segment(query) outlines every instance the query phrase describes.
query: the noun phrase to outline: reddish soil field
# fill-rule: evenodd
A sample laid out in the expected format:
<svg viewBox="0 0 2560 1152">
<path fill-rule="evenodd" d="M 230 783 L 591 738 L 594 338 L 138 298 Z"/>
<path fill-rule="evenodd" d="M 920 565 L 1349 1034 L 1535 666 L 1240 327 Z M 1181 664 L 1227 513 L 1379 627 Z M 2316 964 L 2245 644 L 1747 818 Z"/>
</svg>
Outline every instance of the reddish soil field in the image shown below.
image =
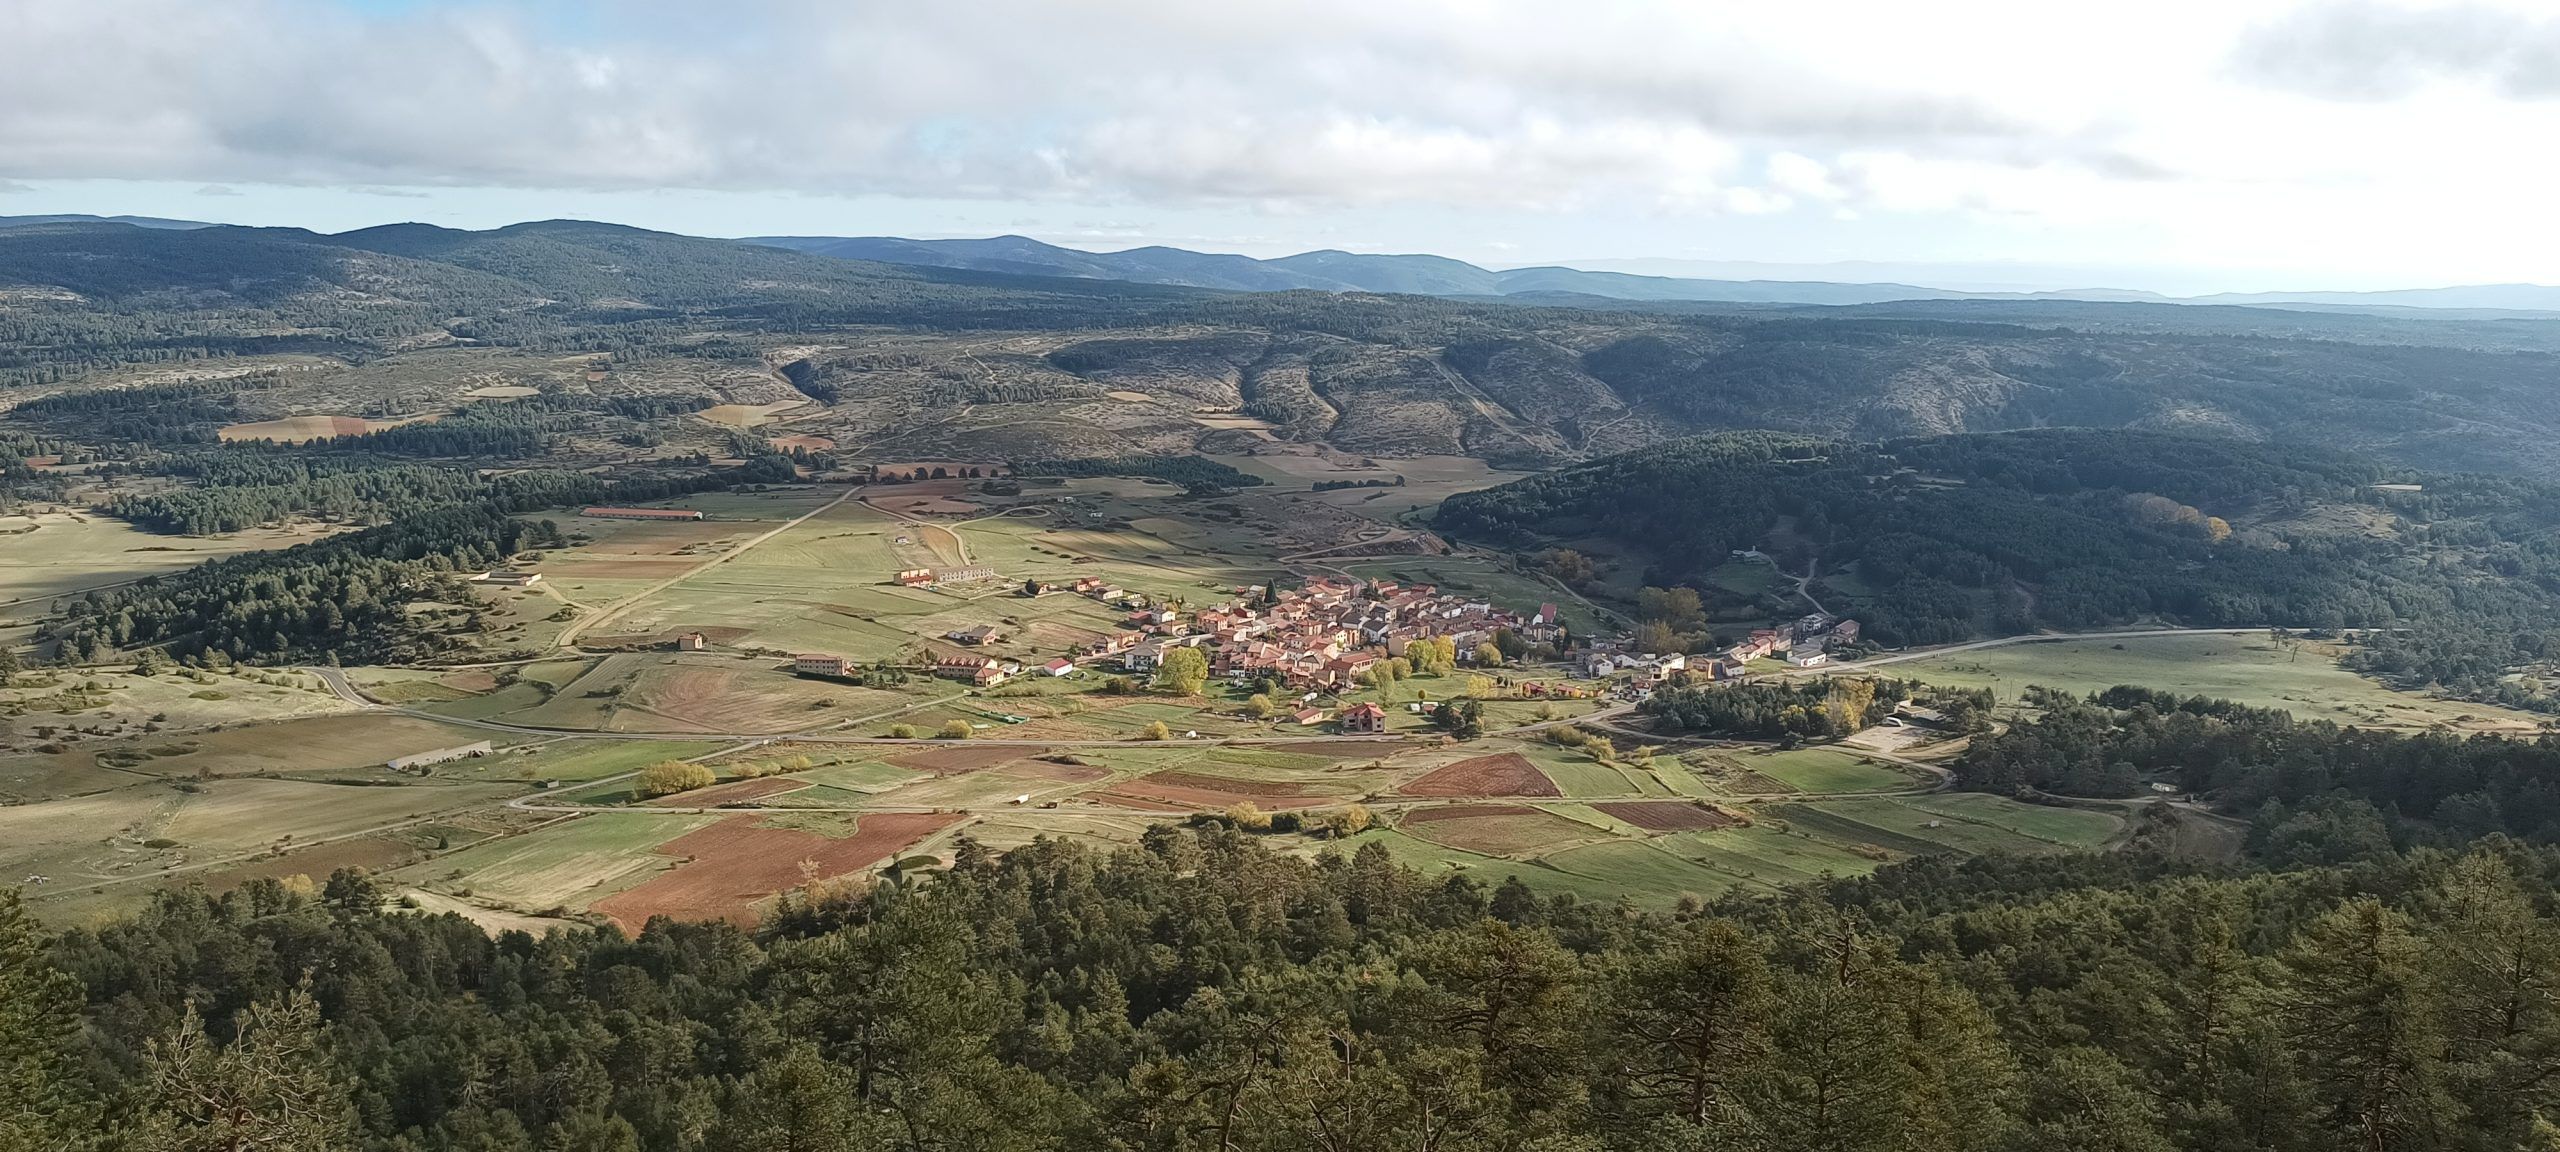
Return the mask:
<svg viewBox="0 0 2560 1152">
<path fill-rule="evenodd" d="M 658 846 L 661 855 L 688 857 L 689 861 L 642 884 L 593 904 L 592 910 L 611 918 L 629 932 L 637 932 L 651 916 L 663 915 L 682 920 L 726 920 L 746 927 L 756 922 L 755 903 L 810 879 L 843 875 L 884 861 L 962 818 L 959 814 L 879 814 L 862 815 L 852 838 L 832 839 L 803 831 L 761 827 L 761 817 L 736 815 Z M 802 861 L 815 861 L 815 872 L 804 872 Z"/>
<path fill-rule="evenodd" d="M 1416 809 L 1403 817 L 1401 823 L 1408 825 L 1481 817 L 1535 815 L 1537 810 L 1526 806 L 1508 805 L 1446 805 Z"/>
<path fill-rule="evenodd" d="M 1592 804 L 1593 809 L 1646 830 L 1663 832 L 1720 828 L 1734 825 L 1737 821 L 1711 808 L 1688 802 L 1671 801 L 1667 802 L 1613 802 Z"/>
<path fill-rule="evenodd" d="M 806 787 L 808 782 L 786 777 L 767 777 L 729 782 L 649 801 L 655 806 L 692 807 L 712 807 L 724 804 L 750 801 Z"/>
<path fill-rule="evenodd" d="M 1014 760 L 1040 755 L 1045 749 L 1002 746 L 955 744 L 950 746 L 934 747 L 883 758 L 887 763 L 912 770 L 949 773 L 973 771 Z"/>
<path fill-rule="evenodd" d="M 1404 786 L 1401 791 L 1407 795 L 1462 797 L 1489 796 L 1531 796 L 1560 797 L 1561 790 L 1520 753 L 1505 753 L 1467 759 L 1437 769 Z"/>
<path fill-rule="evenodd" d="M 816 452 L 832 450 L 836 447 L 835 440 L 824 436 L 803 434 L 772 437 L 768 441 L 775 449 L 786 453 L 795 448 Z"/>
</svg>

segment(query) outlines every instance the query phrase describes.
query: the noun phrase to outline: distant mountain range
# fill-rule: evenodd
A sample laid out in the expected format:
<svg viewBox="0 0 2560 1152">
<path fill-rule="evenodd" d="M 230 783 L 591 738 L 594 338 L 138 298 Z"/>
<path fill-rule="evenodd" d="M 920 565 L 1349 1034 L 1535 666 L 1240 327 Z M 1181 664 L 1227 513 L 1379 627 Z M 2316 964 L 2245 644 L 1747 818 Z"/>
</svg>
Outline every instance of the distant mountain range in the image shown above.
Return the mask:
<svg viewBox="0 0 2560 1152">
<path fill-rule="evenodd" d="M 2177 297 L 2142 291 L 2099 288 L 2032 292 L 1963 291 L 1888 282 L 1699 279 L 1547 266 L 1494 271 L 1442 256 L 1359 254 L 1328 249 L 1269 260 L 1156 246 L 1113 252 L 1086 252 L 1013 235 L 981 239 L 918 240 L 890 237 L 755 236 L 746 242 L 847 259 L 1025 275 L 1057 276 L 1248 291 L 1313 290 L 1546 299 L 1559 303 L 1599 300 L 1757 304 L 1852 305 L 1924 300 L 2054 300 L 2204 304 L 2351 310 L 2442 309 L 2473 311 L 2560 311 L 2560 287 L 2519 284 L 2355 292 L 2269 292 Z"/>
<path fill-rule="evenodd" d="M 1114 252 L 1090 252 L 1009 235 L 982 239 L 917 240 L 892 237 L 769 236 L 744 238 L 744 243 L 830 257 L 919 267 L 1255 292 L 1299 290 L 1404 294 L 1596 306 L 1605 302 L 1847 306 L 1920 301 L 1990 300 L 2202 304 L 2377 313 L 2417 310 L 2482 314 L 2560 312 L 2560 286 L 2506 284 L 2370 291 L 2302 291 L 2173 296 L 2146 291 L 2102 288 L 2037 291 L 1958 290 L 1884 281 L 1700 278 L 1548 266 L 1495 270 L 1429 254 L 1363 254 L 1327 249 L 1268 260 L 1153 245 Z M 42 225 L 119 223 L 155 230 L 193 230 L 220 226 L 201 221 L 121 215 L 0 215 L 0 229 Z M 426 225 L 390 225 L 347 235 L 389 234 Z"/>
<path fill-rule="evenodd" d="M 217 226 L 206 222 L 126 215 L 106 216 L 83 214 L 0 216 L 0 228 L 53 224 L 75 224 L 120 223 L 144 228 L 178 230 L 190 230 Z"/>
</svg>

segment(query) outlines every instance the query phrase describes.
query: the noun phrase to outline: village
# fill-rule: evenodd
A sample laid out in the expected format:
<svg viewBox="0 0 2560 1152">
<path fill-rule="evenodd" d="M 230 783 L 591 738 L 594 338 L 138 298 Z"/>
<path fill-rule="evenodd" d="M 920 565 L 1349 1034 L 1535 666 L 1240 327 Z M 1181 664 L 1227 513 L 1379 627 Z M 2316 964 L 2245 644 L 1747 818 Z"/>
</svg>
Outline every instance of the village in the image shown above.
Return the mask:
<svg viewBox="0 0 2560 1152">
<path fill-rule="evenodd" d="M 1254 585 L 1234 587 L 1229 601 L 1199 610 L 1092 576 L 1061 584 L 1027 579 L 1011 593 L 1022 598 L 1078 595 L 1123 613 L 1120 627 L 1064 654 L 1040 661 L 1003 652 L 1006 630 L 993 624 L 949 631 L 930 647 L 932 661 L 902 668 L 989 689 L 1021 677 L 1062 678 L 1095 673 L 1134 677 L 1153 675 L 1176 651 L 1198 651 L 1207 676 L 1238 687 L 1263 683 L 1284 690 L 1299 704 L 1286 718 L 1306 727 L 1330 721 L 1343 733 L 1385 731 L 1385 708 L 1366 700 L 1327 710 L 1316 702 L 1378 685 L 1385 663 L 1554 672 L 1564 682 L 1530 679 L 1516 685 L 1523 697 L 1578 698 L 1603 692 L 1634 703 L 1664 683 L 1740 679 L 1753 661 L 1777 659 L 1796 669 L 1825 665 L 1834 650 L 1858 642 L 1858 622 L 1820 612 L 1779 627 L 1761 629 L 1711 654 L 1639 652 L 1628 635 L 1590 639 L 1568 633 L 1556 603 L 1546 602 L 1525 613 L 1482 597 L 1448 593 L 1432 585 L 1318 576 L 1295 588 Z M 1005 578 L 989 566 L 898 570 L 889 581 L 899 587 L 951 590 L 1000 584 Z M 795 655 L 792 670 L 804 677 L 847 679 L 861 676 L 865 666 L 843 655 L 806 652 Z M 1419 700 L 1405 707 L 1427 715 L 1437 704 Z"/>
</svg>

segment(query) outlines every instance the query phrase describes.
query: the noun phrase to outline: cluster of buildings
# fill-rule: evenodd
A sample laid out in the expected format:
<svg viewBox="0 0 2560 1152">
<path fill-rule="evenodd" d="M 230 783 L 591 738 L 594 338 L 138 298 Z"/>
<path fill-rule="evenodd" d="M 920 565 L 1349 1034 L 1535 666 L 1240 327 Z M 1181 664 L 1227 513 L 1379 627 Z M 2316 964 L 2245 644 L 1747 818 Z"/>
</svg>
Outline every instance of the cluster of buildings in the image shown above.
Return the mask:
<svg viewBox="0 0 2560 1152">
<path fill-rule="evenodd" d="M 1647 682 L 1660 683 L 1682 674 L 1713 680 L 1740 678 L 1751 661 L 1768 658 L 1784 659 L 1792 667 L 1817 667 L 1828 663 L 1832 649 L 1856 644 L 1861 631 L 1857 621 L 1823 613 L 1807 615 L 1784 627 L 1753 630 L 1745 639 L 1712 654 L 1660 654 L 1627 652 L 1611 645 L 1596 645 L 1582 656 L 1578 668 L 1585 676 L 1596 679 L 1631 670 Z"/>
<path fill-rule="evenodd" d="M 939 587 L 988 582 L 1001 578 L 995 568 L 984 566 L 961 567 L 937 569 L 924 568 L 901 570 L 894 574 L 893 581 L 903 587 Z"/>
<path fill-rule="evenodd" d="M 1241 589 L 1238 600 L 1189 615 L 1161 607 L 1140 607 L 1128 617 L 1129 630 L 1098 645 L 1097 655 L 1116 655 L 1133 671 L 1152 670 L 1175 647 L 1203 648 L 1212 675 L 1233 680 L 1279 679 L 1294 688 L 1313 691 L 1341 690 L 1355 685 L 1383 660 L 1403 656 L 1414 641 L 1446 637 L 1459 661 L 1471 660 L 1475 649 L 1506 629 L 1533 643 L 1558 643 L 1564 638 L 1553 604 L 1527 617 L 1480 600 L 1444 594 L 1432 586 L 1323 580 L 1267 596 L 1262 588 Z"/>
</svg>

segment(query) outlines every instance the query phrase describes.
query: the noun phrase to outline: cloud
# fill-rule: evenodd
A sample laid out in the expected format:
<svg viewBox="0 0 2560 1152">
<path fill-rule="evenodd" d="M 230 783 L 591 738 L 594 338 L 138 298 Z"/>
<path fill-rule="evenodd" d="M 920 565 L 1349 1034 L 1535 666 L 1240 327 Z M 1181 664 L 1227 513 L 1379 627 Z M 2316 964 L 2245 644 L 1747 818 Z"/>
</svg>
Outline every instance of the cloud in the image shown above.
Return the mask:
<svg viewBox="0 0 2560 1152">
<path fill-rule="evenodd" d="M 242 195 L 238 190 L 224 185 L 216 184 L 206 184 L 195 189 L 195 195 L 205 197 L 237 197 Z"/>
<path fill-rule="evenodd" d="M 319 0 L 1 1 L 0 153 L 27 176 L 349 186 L 462 186 L 602 190 L 662 188 L 1219 205 L 1294 212 L 1361 204 L 1454 204 L 1557 213 L 1611 203 L 1707 213 L 1771 211 L 1838 198 L 1818 171 L 1848 150 L 1894 150 L 1933 161 L 2028 169 L 2062 166 L 2123 175 L 2155 165 L 2074 107 L 1968 82 L 1973 62 L 2016 58 L 2012 44 L 1880 1 L 1793 9 L 1633 3 L 1573 11 L 1541 0 L 1329 0 L 1201 5 L 1191 0 L 987 0 L 966 4 L 846 4 L 828 0 L 746 0 L 713 13 L 673 0 L 627 0 L 601 25 L 562 22 L 502 6 L 365 9 Z M 2024 10 L 1985 14 L 2012 25 L 2044 19 Z"/>
<path fill-rule="evenodd" d="M 0 195 L 11 195 L 32 193 L 36 190 L 30 185 L 21 182 L 5 179 L 0 179 Z"/>
<path fill-rule="evenodd" d="M 2252 30 L 2234 49 L 2231 60 L 2238 74 L 2269 87 L 2335 99 L 2379 101 L 2403 98 L 2439 82 L 2470 83 L 2510 98 L 2547 99 L 2560 95 L 2560 20 L 2474 3 L 2412 8 L 2361 0 L 2308 5 Z"/>
</svg>

